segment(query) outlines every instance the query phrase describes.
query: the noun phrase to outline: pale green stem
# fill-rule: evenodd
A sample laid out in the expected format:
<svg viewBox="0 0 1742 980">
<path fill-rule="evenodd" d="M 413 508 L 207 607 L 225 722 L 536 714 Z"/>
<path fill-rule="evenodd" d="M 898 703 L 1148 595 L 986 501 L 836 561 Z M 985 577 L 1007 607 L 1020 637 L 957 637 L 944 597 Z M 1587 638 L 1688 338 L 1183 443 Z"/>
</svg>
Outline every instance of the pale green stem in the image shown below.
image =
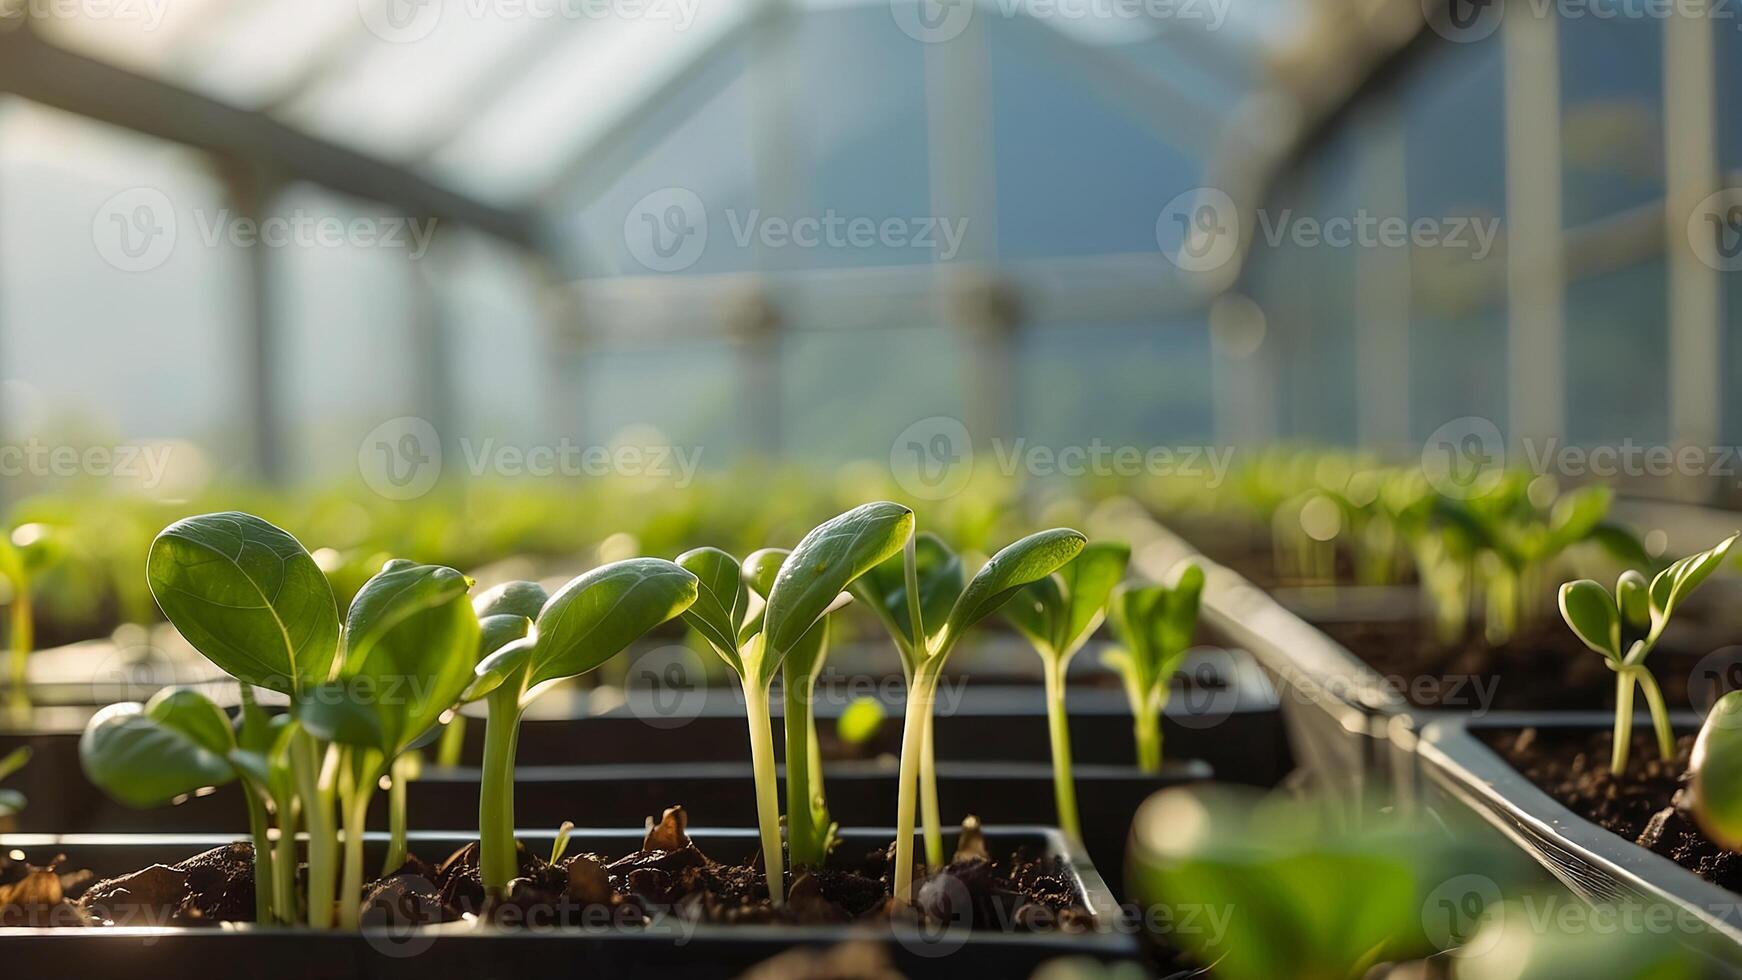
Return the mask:
<svg viewBox="0 0 1742 980">
<path fill-rule="evenodd" d="M 809 678 L 796 670 L 786 670 L 783 685 L 784 716 L 783 720 L 786 766 L 787 829 L 792 863 L 795 868 L 820 866 L 825 856 L 818 845 L 813 803 L 815 790 L 810 779 L 812 756 L 809 738 L 814 729 L 810 693 L 806 688 Z M 783 667 L 792 664 L 790 658 Z"/>
<path fill-rule="evenodd" d="M 1628 760 L 1633 714 L 1634 680 L 1628 671 L 1617 671 L 1616 710 L 1613 733 L 1611 772 L 1617 776 L 1624 774 Z"/>
<path fill-rule="evenodd" d="M 898 900 L 911 903 L 917 796 L 926 720 L 931 714 L 934 685 L 936 678 L 934 671 L 923 667 L 917 671 L 906 702 L 901 756 L 898 774 L 898 804 L 893 893 Z"/>
<path fill-rule="evenodd" d="M 1160 710 L 1153 699 L 1145 698 L 1143 708 L 1134 716 L 1134 730 L 1138 768 L 1145 773 L 1158 773 L 1162 765 L 1162 740 L 1160 726 Z"/>
<path fill-rule="evenodd" d="M 920 800 L 927 868 L 934 872 L 943 868 L 946 862 L 945 857 L 941 823 L 935 759 L 935 723 L 933 712 L 928 708 L 924 721 L 920 783 Z"/>
<path fill-rule="evenodd" d="M 454 767 L 460 765 L 463 757 L 467 720 L 465 716 L 456 712 L 453 718 L 444 729 L 437 749 L 437 764 L 446 767 Z"/>
<path fill-rule="evenodd" d="M 308 830 L 308 890 L 307 915 L 310 928 L 323 929 L 332 927 L 337 869 L 337 836 L 333 808 L 333 789 L 329 773 L 318 772 L 316 766 L 316 741 L 304 731 L 292 737 L 292 762 L 299 793 L 303 799 L 304 817 Z"/>
<path fill-rule="evenodd" d="M 1055 656 L 1047 656 L 1044 661 L 1044 675 L 1053 768 L 1056 810 L 1060 829 L 1080 841 L 1081 829 L 1073 778 L 1070 739 L 1065 700 L 1064 666 L 1062 658 Z"/>
<path fill-rule="evenodd" d="M 748 678 L 743 681 L 755 784 L 759 827 L 770 898 L 773 905 L 780 908 L 784 903 L 783 859 L 779 821 L 778 781 L 773 755 L 773 742 L 768 689 L 755 680 Z M 792 808 L 802 808 L 802 801 Z"/>
<path fill-rule="evenodd" d="M 514 768 L 520 713 L 518 690 L 499 689 L 488 697 L 480 798 L 480 872 L 486 890 L 499 894 L 518 873 L 518 857 L 514 833 Z"/>
<path fill-rule="evenodd" d="M 395 759 L 391 768 L 388 800 L 390 840 L 382 872 L 383 878 L 405 865 L 407 857 L 407 846 L 406 839 L 408 827 L 407 808 L 407 786 L 410 774 L 415 768 L 413 761 L 408 754 Z"/>
<path fill-rule="evenodd" d="M 253 847 L 256 919 L 258 923 L 270 923 L 275 920 L 273 858 L 268 815 L 258 788 L 250 780 L 242 779 L 241 785 L 246 801 Z"/>
<path fill-rule="evenodd" d="M 1668 710 L 1661 691 L 1654 678 L 1647 669 L 1642 666 L 1633 669 L 1640 687 L 1644 694 L 1652 718 L 1661 757 L 1667 760 L 1673 758 L 1675 751 L 1675 741 Z"/>
<path fill-rule="evenodd" d="M 346 796 L 343 874 L 340 889 L 340 924 L 346 928 L 356 928 L 359 924 L 364 877 L 363 870 L 366 822 L 368 810 L 380 776 L 379 754 L 373 750 L 355 750 L 362 756 L 357 765 L 358 772 Z M 349 783 L 351 777 L 350 766 L 343 766 L 340 775 L 341 781 Z"/>
<path fill-rule="evenodd" d="M 296 921 L 298 909 L 296 891 L 298 865 L 296 843 L 296 831 L 298 819 L 297 805 L 293 793 L 281 798 L 275 797 L 274 801 L 277 812 L 279 835 L 275 845 L 272 886 L 275 894 L 275 905 L 279 921 L 288 924 Z"/>
</svg>

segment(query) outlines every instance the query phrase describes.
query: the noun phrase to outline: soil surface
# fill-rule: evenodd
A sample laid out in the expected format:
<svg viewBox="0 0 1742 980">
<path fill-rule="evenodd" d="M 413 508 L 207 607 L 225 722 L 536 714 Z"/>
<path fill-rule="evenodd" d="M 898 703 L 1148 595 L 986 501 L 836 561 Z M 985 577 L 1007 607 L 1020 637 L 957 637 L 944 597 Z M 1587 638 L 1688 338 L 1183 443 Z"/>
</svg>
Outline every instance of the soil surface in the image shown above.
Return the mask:
<svg viewBox="0 0 1742 980">
<path fill-rule="evenodd" d="M 1536 626 L 1505 645 L 1490 646 L 1477 635 L 1447 648 L 1439 643 L 1429 627 L 1417 622 L 1324 623 L 1317 627 L 1389 680 L 1398 693 L 1417 707 L 1467 711 L 1490 710 L 1577 709 L 1602 710 L 1614 706 L 1615 676 L 1600 656 L 1580 643 L 1558 620 Z M 1671 710 L 1690 708 L 1690 677 L 1702 657 L 1664 644 L 1650 654 L 1650 665 Z"/>
<path fill-rule="evenodd" d="M 835 924 L 894 918 L 1005 932 L 1090 929 L 1094 925 L 1063 859 L 1026 853 L 990 854 L 973 819 L 964 824 L 961 842 L 949 866 L 921 883 L 913 907 L 890 899 L 891 855 L 886 851 L 832 855 L 829 867 L 788 876 L 786 906 L 771 905 L 759 853 L 740 865 L 712 861 L 687 837 L 685 811 L 673 806 L 648 833 L 640 850 L 617 858 L 591 853 L 569 853 L 554 863 L 520 848 L 520 874 L 500 897 L 487 896 L 480 877 L 475 843 L 432 865 L 414 856 L 398 871 L 364 886 L 364 923 L 395 926 L 448 922 L 474 916 L 505 926 L 643 926 L 674 916 L 681 922 Z M 254 887 L 251 845 L 237 842 L 170 866 L 158 865 L 85 887 L 75 905 L 86 924 L 181 925 L 253 921 Z M 59 909 L 73 904 L 59 893 L 8 910 L 38 916 L 51 904 Z"/>
<path fill-rule="evenodd" d="M 1705 837 L 1687 809 L 1687 766 L 1695 735 L 1680 735 L 1674 759 L 1661 758 L 1650 730 L 1640 733 L 1636 724 L 1626 772 L 1619 779 L 1609 772 L 1613 736 L 1607 730 L 1527 728 L 1513 732 L 1485 732 L 1484 741 L 1534 784 L 1581 816 L 1672 860 L 1710 882 L 1742 892 L 1742 854 L 1722 848 Z"/>
</svg>

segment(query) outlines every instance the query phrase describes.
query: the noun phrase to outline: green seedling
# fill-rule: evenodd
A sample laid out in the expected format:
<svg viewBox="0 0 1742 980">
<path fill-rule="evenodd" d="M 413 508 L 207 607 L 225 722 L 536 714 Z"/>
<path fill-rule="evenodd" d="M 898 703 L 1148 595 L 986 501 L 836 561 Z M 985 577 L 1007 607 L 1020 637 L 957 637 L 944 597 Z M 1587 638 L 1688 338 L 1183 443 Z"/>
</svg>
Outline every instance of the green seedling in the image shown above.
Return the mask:
<svg viewBox="0 0 1742 980">
<path fill-rule="evenodd" d="M 1730 850 L 1742 849 L 1742 691 L 1731 691 L 1717 701 L 1705 720 L 1695 742 L 1690 761 L 1694 813 L 1703 832 L 1715 842 Z"/>
<path fill-rule="evenodd" d="M 1054 528 L 1025 537 L 999 551 L 963 587 L 961 562 L 936 536 L 914 535 L 902 550 L 898 566 L 892 556 L 860 582 L 854 593 L 872 607 L 897 644 L 908 680 L 898 785 L 898 801 L 894 893 L 902 901 L 912 901 L 913 849 L 919 795 L 925 798 L 925 846 L 928 867 L 941 867 L 944 859 L 941 826 L 938 818 L 931 730 L 936 688 L 949 657 L 969 628 L 997 612 L 1024 587 L 1050 576 L 1076 557 L 1086 546 L 1086 537 L 1076 530 Z"/>
<path fill-rule="evenodd" d="M 299 697 L 293 713 L 305 731 L 337 748 L 336 785 L 345 835 L 340 898 L 341 922 L 356 922 L 363 883 L 363 837 L 368 808 L 379 783 L 399 758 L 433 730 L 470 684 L 477 659 L 479 626 L 467 595 L 472 581 L 452 568 L 392 559 L 358 591 L 346 617 L 344 656 L 334 680 L 307 688 Z M 389 861 L 396 867 L 404 861 L 404 841 L 399 838 L 390 847 Z"/>
<path fill-rule="evenodd" d="M 514 763 L 520 720 L 528 705 L 554 685 L 598 668 L 647 632 L 685 612 L 698 598 L 697 577 L 673 562 L 649 558 L 633 558 L 602 565 L 574 579 L 543 603 L 532 618 L 524 615 L 535 595 L 528 583 L 519 583 L 514 593 L 486 605 L 482 629 L 486 644 L 502 640 L 475 668 L 473 680 L 462 696 L 463 701 L 487 700 L 487 713 L 480 805 L 480 870 L 484 885 L 491 893 L 500 895 L 520 870 L 513 818 Z"/>
<path fill-rule="evenodd" d="M 1194 638 L 1205 578 L 1201 566 L 1186 560 L 1172 570 L 1172 584 L 1118 588 L 1109 602 L 1109 619 L 1121 646 L 1107 650 L 1101 660 L 1120 676 L 1133 713 L 1137 766 L 1144 772 L 1159 772 L 1162 764 L 1162 741 L 1160 721 L 1175 676 Z"/>
<path fill-rule="evenodd" d="M 1563 584 L 1558 595 L 1562 618 L 1583 643 L 1605 657 L 1606 664 L 1616 675 L 1616 699 L 1611 770 L 1617 777 L 1625 771 L 1631 741 L 1634 687 L 1642 690 L 1654 724 L 1660 754 L 1666 759 L 1674 755 L 1674 739 L 1664 698 L 1645 661 L 1660 639 L 1675 610 L 1693 590 L 1719 568 L 1738 535 L 1733 534 L 1709 550 L 1680 559 L 1647 582 L 1643 575 L 1631 569 L 1620 575 L 1613 595 L 1599 583 L 1588 579 Z"/>
<path fill-rule="evenodd" d="M 1214 963 L 1216 976 L 1244 980 L 1285 976 L 1305 980 L 1346 980 L 1365 976 L 1376 964 L 1426 957 L 1472 933 L 1480 921 L 1485 891 L 1472 893 L 1464 881 L 1475 880 L 1501 892 L 1535 879 L 1512 851 L 1494 846 L 1486 836 L 1450 833 L 1439 823 L 1390 817 L 1347 826 L 1336 820 L 1327 801 L 1263 795 L 1254 790 L 1214 785 L 1164 790 L 1143 803 L 1134 820 L 1129 860 L 1131 888 L 1154 922 L 1182 924 L 1157 938 L 1186 949 L 1198 963 Z"/>
<path fill-rule="evenodd" d="M 1065 698 L 1065 679 L 1069 662 L 1086 643 L 1105 618 L 1109 599 L 1123 578 L 1130 558 L 1130 546 L 1121 542 L 1096 542 L 1086 545 L 1078 555 L 1057 572 L 1025 587 L 1003 610 L 1005 617 L 1028 639 L 1042 659 L 1058 818 L 1061 829 L 1080 839 L 1081 827 L 1071 771 L 1071 748 Z"/>
<path fill-rule="evenodd" d="M 256 825 L 256 881 L 272 881 L 276 915 L 285 920 L 295 914 L 296 863 L 293 838 L 300 818 L 309 834 L 307 922 L 318 929 L 332 925 L 337 851 L 332 786 L 323 782 L 325 747 L 296 723 L 273 725 L 251 701 L 250 687 L 261 687 L 290 696 L 293 702 L 331 677 L 338 657 L 342 627 L 329 583 L 306 549 L 290 534 L 252 515 L 227 512 L 187 518 L 164 529 L 153 542 L 147 557 L 147 580 L 161 610 L 190 644 L 241 684 L 244 710 L 233 765 L 245 766 L 250 776 L 250 814 Z M 255 806 L 260 794 L 269 795 L 279 828 L 277 860 L 261 843 L 265 835 Z"/>
<path fill-rule="evenodd" d="M 700 597 L 685 618 L 739 677 L 745 697 L 762 846 L 770 896 L 777 905 L 784 902 L 784 877 L 769 700 L 774 673 L 786 670 L 788 707 L 788 755 L 788 828 L 794 864 L 819 865 L 827 852 L 826 806 L 817 806 L 823 795 L 812 784 L 814 721 L 810 707 L 810 688 L 826 650 L 826 618 L 855 580 L 899 550 L 912 534 L 913 512 L 897 503 L 875 502 L 857 507 L 813 529 L 788 553 L 767 550 L 750 555 L 743 567 L 720 549 L 704 548 L 685 553 L 678 560 L 700 580 Z M 752 610 L 750 585 L 767 598 L 760 608 Z"/>
<path fill-rule="evenodd" d="M 4 579 L 9 597 L 8 643 L 9 649 L 8 683 L 11 690 L 10 704 L 15 711 L 29 709 L 28 660 L 35 643 L 35 622 L 32 588 L 38 573 L 53 558 L 59 547 L 59 538 L 47 524 L 27 523 L 15 528 L 9 536 L 0 536 L 0 579 Z"/>
</svg>

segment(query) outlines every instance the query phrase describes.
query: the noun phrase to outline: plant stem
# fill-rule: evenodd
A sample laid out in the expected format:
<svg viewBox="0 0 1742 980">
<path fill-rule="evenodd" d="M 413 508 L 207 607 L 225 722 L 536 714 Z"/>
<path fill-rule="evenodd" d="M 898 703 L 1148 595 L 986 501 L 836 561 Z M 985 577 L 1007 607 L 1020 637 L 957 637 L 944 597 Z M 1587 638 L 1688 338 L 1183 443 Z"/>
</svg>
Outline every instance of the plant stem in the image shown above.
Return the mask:
<svg viewBox="0 0 1742 980">
<path fill-rule="evenodd" d="M 28 658 L 34 646 L 34 623 L 28 580 L 16 581 L 10 611 L 10 703 L 13 711 L 22 714 L 28 712 L 31 705 L 28 683 Z"/>
<path fill-rule="evenodd" d="M 933 712 L 929 704 L 924 717 L 920 782 L 920 801 L 927 866 L 930 871 L 940 870 L 945 863 L 936 774 Z"/>
<path fill-rule="evenodd" d="M 1634 680 L 1629 671 L 1617 671 L 1616 708 L 1613 736 L 1611 771 L 1613 775 L 1620 776 L 1625 772 L 1629 753 L 1633 712 Z"/>
<path fill-rule="evenodd" d="M 783 860 L 780 837 L 778 784 L 775 770 L 768 689 L 753 678 L 746 678 L 743 686 L 745 697 L 756 794 L 759 827 L 769 892 L 772 904 L 777 908 L 784 904 Z M 789 808 L 795 812 L 806 807 L 803 800 L 794 802 L 789 798 Z M 788 766 L 792 765 L 793 759 L 789 755 Z"/>
<path fill-rule="evenodd" d="M 1673 757 L 1675 752 L 1675 742 L 1667 708 L 1660 689 L 1655 680 L 1648 670 L 1642 666 L 1635 668 L 1638 684 L 1643 692 L 1652 718 L 1661 757 L 1667 760 Z"/>
<path fill-rule="evenodd" d="M 783 664 L 783 701 L 785 707 L 783 721 L 786 767 L 787 832 L 793 868 L 821 866 L 824 857 L 816 839 L 818 831 L 814 821 L 813 794 L 810 778 L 811 753 L 810 736 L 814 729 L 811 700 L 805 686 L 808 679 L 795 670 L 785 670 L 794 661 L 789 657 Z"/>
<path fill-rule="evenodd" d="M 915 828 L 915 810 L 926 720 L 931 714 L 935 673 L 923 665 L 916 673 L 906 703 L 900 764 L 898 774 L 898 807 L 893 894 L 899 901 L 912 902 L 913 855 Z"/>
<path fill-rule="evenodd" d="M 437 764 L 446 767 L 459 766 L 463 757 L 467 718 L 456 711 L 454 716 L 444 729 L 439 742 L 437 753 Z"/>
<path fill-rule="evenodd" d="M 344 928 L 355 928 L 359 924 L 363 879 L 364 843 L 367 813 L 380 776 L 379 752 L 359 749 L 355 761 L 356 776 L 352 775 L 352 766 L 341 766 L 340 779 L 350 787 L 345 800 L 344 852 L 343 873 L 340 888 L 340 922 Z"/>
<path fill-rule="evenodd" d="M 266 924 L 275 921 L 273 890 L 275 883 L 268 816 L 258 788 L 249 779 L 242 779 L 241 784 L 246 802 L 253 845 L 256 922 Z"/>
<path fill-rule="evenodd" d="M 294 794 L 288 794 L 282 798 L 275 797 L 279 835 L 275 845 L 276 850 L 273 865 L 273 885 L 276 910 L 280 921 L 287 924 L 296 921 L 298 913 L 296 890 L 298 864 L 296 844 L 296 832 L 298 813 Z"/>
<path fill-rule="evenodd" d="M 395 759 L 390 769 L 389 812 L 390 840 L 382 872 L 383 877 L 393 873 L 405 864 L 407 853 L 407 791 L 406 784 L 413 769 L 412 761 L 408 754 Z"/>
<path fill-rule="evenodd" d="M 1080 821 L 1074 789 L 1069 729 L 1064 690 L 1064 665 L 1062 657 L 1048 656 L 1044 664 L 1044 675 L 1053 768 L 1056 809 L 1060 828 L 1067 834 L 1081 840 Z"/>
<path fill-rule="evenodd" d="M 1162 763 L 1162 743 L 1160 727 L 1160 712 L 1151 701 L 1145 699 L 1143 710 L 1138 711 L 1134 718 L 1134 730 L 1138 767 L 1141 772 L 1153 774 L 1160 771 Z"/>
<path fill-rule="evenodd" d="M 304 817 L 308 830 L 308 886 L 307 917 L 310 928 L 327 929 L 333 924 L 337 852 L 336 829 L 333 811 L 333 791 L 329 772 L 317 773 L 315 761 L 316 740 L 305 732 L 298 732 L 291 739 L 292 764 L 299 793 L 303 799 Z"/>
<path fill-rule="evenodd" d="M 499 894 L 518 873 L 518 858 L 514 833 L 514 773 L 517 736 L 520 714 L 518 690 L 499 689 L 488 697 L 479 811 L 481 876 L 487 891 Z"/>
</svg>

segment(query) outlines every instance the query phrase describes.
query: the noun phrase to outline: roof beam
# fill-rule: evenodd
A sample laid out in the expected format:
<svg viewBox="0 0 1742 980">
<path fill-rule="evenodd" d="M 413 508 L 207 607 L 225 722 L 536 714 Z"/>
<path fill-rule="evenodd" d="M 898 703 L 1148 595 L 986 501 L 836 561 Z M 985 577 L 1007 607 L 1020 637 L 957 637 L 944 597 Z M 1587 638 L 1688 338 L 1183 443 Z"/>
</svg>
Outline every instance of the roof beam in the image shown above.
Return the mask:
<svg viewBox="0 0 1742 980">
<path fill-rule="evenodd" d="M 539 224 L 533 213 L 493 206 L 429 181 L 400 167 L 317 138 L 257 112 L 241 109 L 189 90 L 56 47 L 28 29 L 0 32 L 0 90 L 55 108 L 187 146 L 265 166 L 289 178 L 307 180 L 344 194 L 388 204 L 410 215 L 442 219 L 469 226 L 533 251 L 546 250 Z"/>
</svg>

